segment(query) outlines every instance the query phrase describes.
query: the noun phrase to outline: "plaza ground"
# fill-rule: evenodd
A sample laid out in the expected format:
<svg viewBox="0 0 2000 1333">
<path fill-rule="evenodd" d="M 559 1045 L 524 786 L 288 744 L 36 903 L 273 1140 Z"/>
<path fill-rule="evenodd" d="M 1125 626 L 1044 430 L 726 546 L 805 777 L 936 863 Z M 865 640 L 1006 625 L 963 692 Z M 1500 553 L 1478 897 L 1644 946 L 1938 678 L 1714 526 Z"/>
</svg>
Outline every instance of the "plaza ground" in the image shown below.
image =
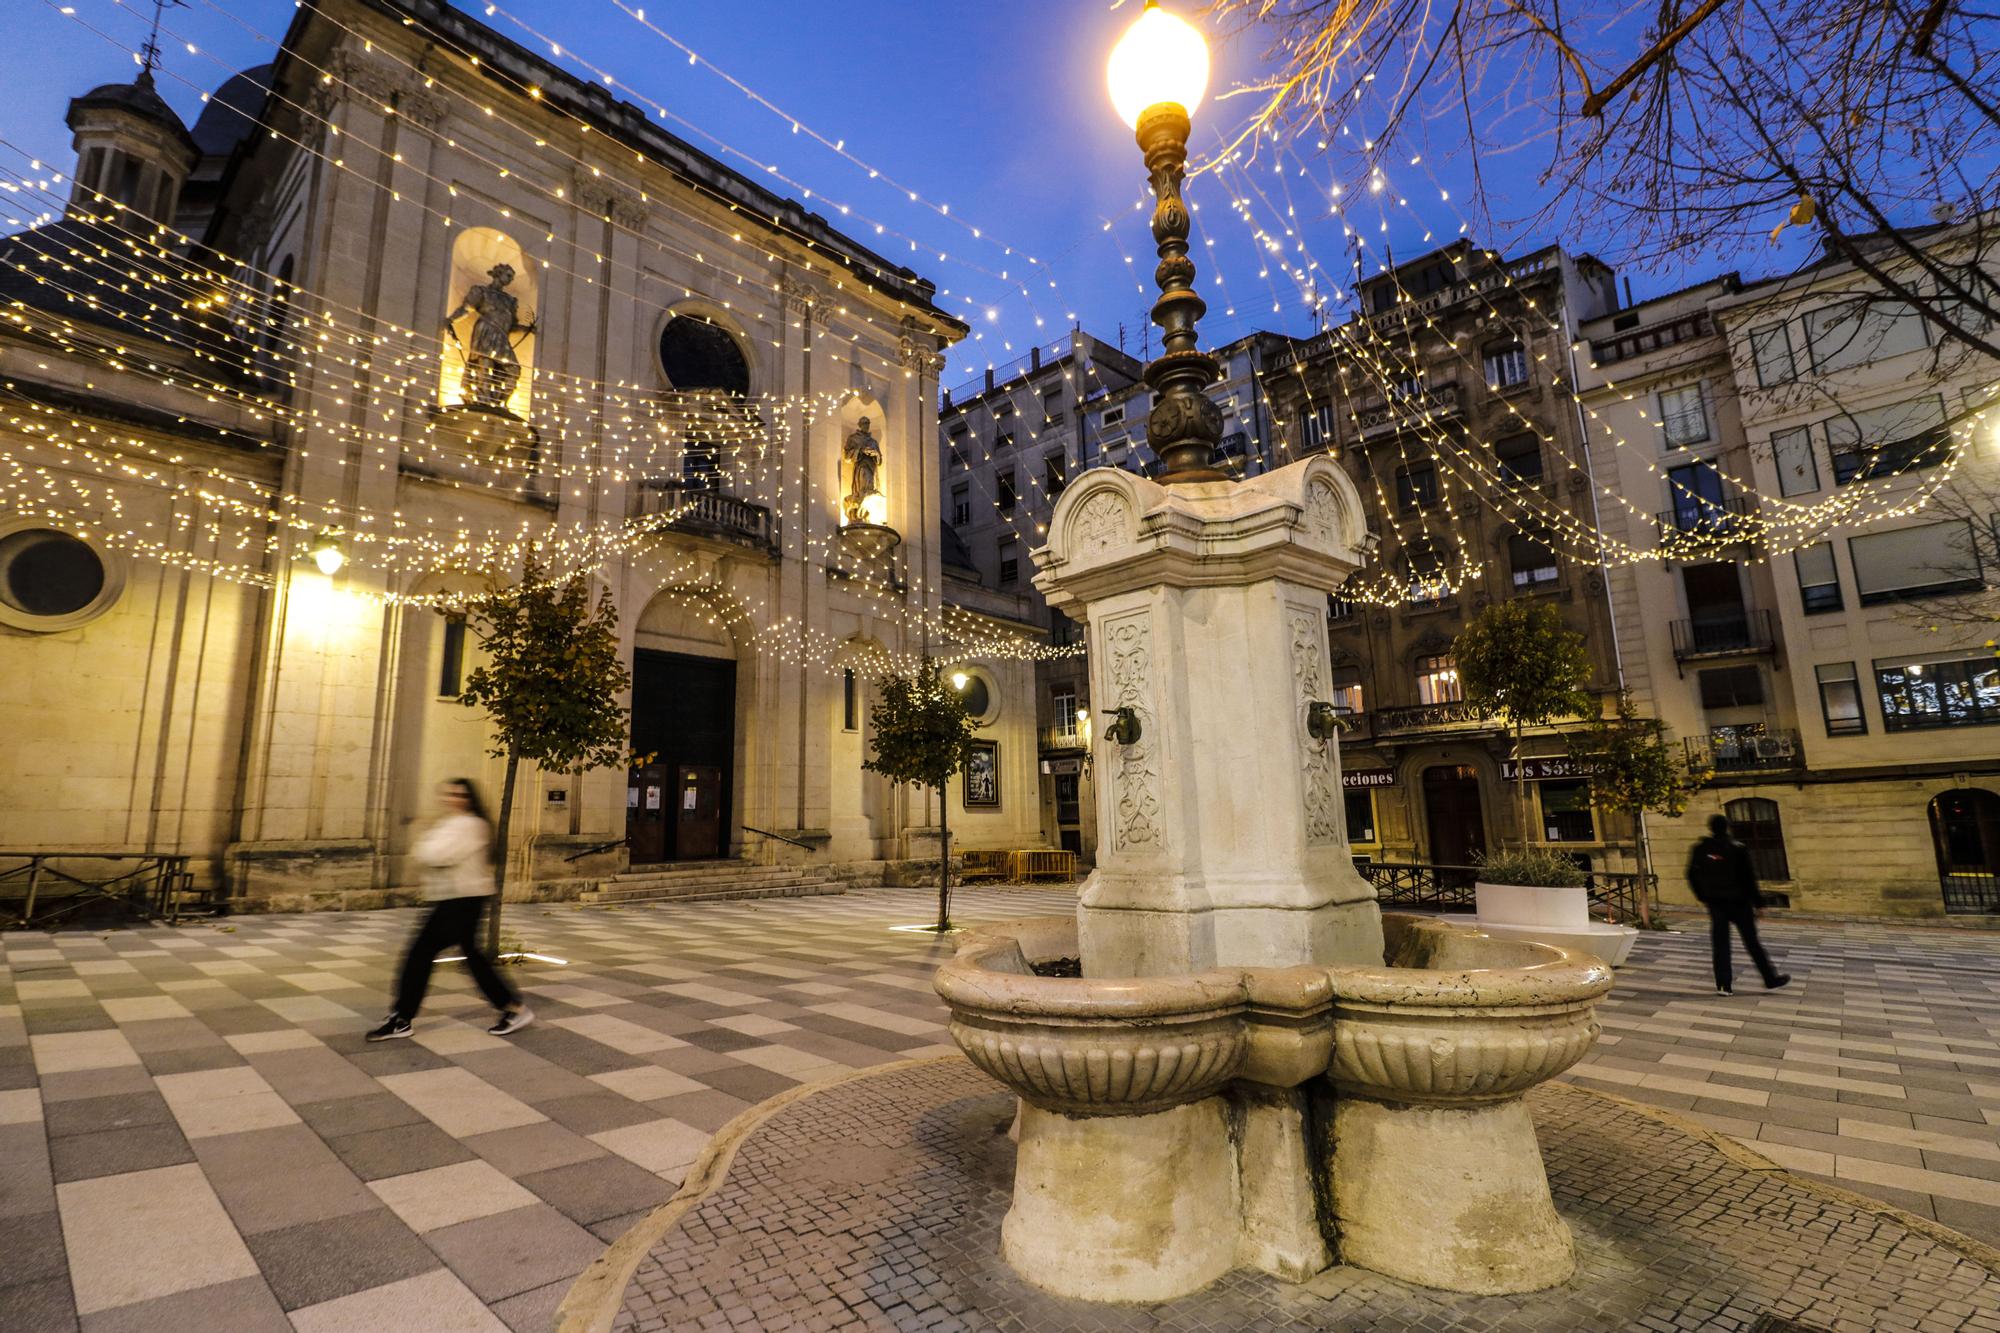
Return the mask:
<svg viewBox="0 0 2000 1333">
<path fill-rule="evenodd" d="M 597 910 L 512 908 L 510 932 L 567 963 L 522 972 L 541 1021 L 509 1041 L 485 1035 L 489 1012 L 458 969 L 444 968 L 415 1040 L 368 1046 L 361 1035 L 379 1016 L 412 912 L 261 917 L 128 931 L 0 934 L 0 1327 L 11 1329 L 546 1329 L 571 1280 L 609 1243 L 669 1196 L 712 1132 L 762 1099 L 845 1070 L 951 1051 L 929 977 L 947 946 L 896 927 L 925 919 L 924 890 L 872 890 L 838 897 Z M 1570 1080 L 1681 1112 L 1775 1160 L 2000 1245 L 2000 937 L 1980 932 L 1776 921 L 1766 934 L 1795 986 L 1766 995 L 1752 981 L 1732 999 L 1713 995 L 1703 930 L 1644 935 L 1602 1011 L 1605 1038 Z M 1070 910 L 1068 890 L 983 889 L 959 895 L 966 921 Z"/>
</svg>

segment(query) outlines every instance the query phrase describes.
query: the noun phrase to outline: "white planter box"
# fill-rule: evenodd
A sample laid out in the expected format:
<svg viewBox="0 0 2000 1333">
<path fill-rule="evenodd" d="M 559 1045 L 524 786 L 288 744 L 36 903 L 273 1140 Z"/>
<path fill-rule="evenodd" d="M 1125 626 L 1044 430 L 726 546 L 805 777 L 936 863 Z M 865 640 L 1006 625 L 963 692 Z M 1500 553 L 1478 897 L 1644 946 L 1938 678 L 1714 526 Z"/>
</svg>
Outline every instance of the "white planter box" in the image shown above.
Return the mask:
<svg viewBox="0 0 2000 1333">
<path fill-rule="evenodd" d="M 1582 886 L 1557 887 L 1475 883 L 1476 914 L 1480 929 L 1497 936 L 1527 939 L 1592 953 L 1614 967 L 1624 963 L 1638 935 L 1636 928 L 1591 920 L 1587 892 Z"/>
</svg>

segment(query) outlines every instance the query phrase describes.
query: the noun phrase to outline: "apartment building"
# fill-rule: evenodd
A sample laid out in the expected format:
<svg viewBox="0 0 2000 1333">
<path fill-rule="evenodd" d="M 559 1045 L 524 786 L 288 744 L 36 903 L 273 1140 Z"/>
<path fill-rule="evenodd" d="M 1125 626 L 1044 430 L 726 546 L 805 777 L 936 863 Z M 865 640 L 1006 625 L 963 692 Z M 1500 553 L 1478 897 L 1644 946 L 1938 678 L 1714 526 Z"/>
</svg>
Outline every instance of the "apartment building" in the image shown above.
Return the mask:
<svg viewBox="0 0 2000 1333">
<path fill-rule="evenodd" d="M 1679 866 L 1711 813 L 1726 812 L 1752 851 L 1764 882 L 1797 909 L 1917 915 L 2000 910 L 2000 666 L 1976 617 L 1992 605 L 1994 497 L 2000 492 L 1994 422 L 1974 415 L 1993 394 L 2000 367 L 1939 335 L 1916 309 L 1887 304 L 1874 280 L 1845 263 L 1824 262 L 1783 278 L 1746 282 L 1733 274 L 1586 322 L 1585 398 L 1595 416 L 1590 453 L 1600 481 L 1623 500 L 1601 510 L 1607 536 L 1657 554 L 1616 564 L 1609 585 L 1629 684 L 1644 709 L 1668 723 L 1691 758 L 1715 771 L 1684 818 L 1651 823 L 1663 894 L 1686 899 Z M 1944 227 L 1923 238 L 1934 254 L 1949 255 L 1964 237 Z"/>
<path fill-rule="evenodd" d="M 1468 621 L 1497 598 L 1544 598 L 1586 640 L 1601 701 L 1616 694 L 1618 659 L 1603 572 L 1579 534 L 1594 522 L 1594 500 L 1569 356 L 1575 327 L 1614 308 L 1614 274 L 1601 262 L 1551 247 L 1511 260 L 1461 241 L 1361 282 L 1359 311 L 1344 324 L 1292 345 L 1267 377 L 1284 457 L 1330 449 L 1349 467 L 1381 544 L 1375 560 L 1330 607 L 1335 703 L 1348 717 L 1342 752 L 1349 838 L 1357 854 L 1389 862 L 1467 866 L 1485 851 L 1522 841 L 1558 847 L 1597 869 L 1630 869 L 1637 849 L 1632 820 L 1599 809 L 1588 776 L 1569 761 L 1556 728 L 1531 731 L 1518 758 L 1503 721 L 1466 704 L 1451 645 Z M 1513 794 L 1517 762 L 1525 764 L 1529 795 L 1525 830 Z"/>
</svg>

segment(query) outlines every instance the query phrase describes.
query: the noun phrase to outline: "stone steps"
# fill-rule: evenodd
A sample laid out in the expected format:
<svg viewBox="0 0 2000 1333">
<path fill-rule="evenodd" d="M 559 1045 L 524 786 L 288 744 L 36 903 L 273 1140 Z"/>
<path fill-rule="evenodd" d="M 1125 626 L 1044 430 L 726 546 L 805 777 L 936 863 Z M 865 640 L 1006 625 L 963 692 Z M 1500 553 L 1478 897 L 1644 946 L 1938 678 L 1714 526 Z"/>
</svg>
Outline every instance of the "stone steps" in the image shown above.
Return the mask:
<svg viewBox="0 0 2000 1333">
<path fill-rule="evenodd" d="M 602 905 L 654 902 L 815 896 L 845 893 L 845 886 L 832 880 L 815 868 L 753 865 L 741 862 L 715 862 L 633 871 L 606 879 L 579 897 L 579 903 Z"/>
</svg>

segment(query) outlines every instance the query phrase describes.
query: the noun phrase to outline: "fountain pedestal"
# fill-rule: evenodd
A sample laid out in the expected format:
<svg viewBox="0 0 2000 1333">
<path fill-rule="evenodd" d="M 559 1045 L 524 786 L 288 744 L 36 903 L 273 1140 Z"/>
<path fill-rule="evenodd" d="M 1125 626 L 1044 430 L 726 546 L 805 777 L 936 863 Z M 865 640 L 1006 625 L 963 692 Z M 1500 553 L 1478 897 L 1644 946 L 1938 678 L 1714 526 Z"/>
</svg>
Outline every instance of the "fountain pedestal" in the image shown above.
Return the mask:
<svg viewBox="0 0 2000 1333">
<path fill-rule="evenodd" d="M 1217 967 L 1380 961 L 1382 942 L 1372 890 L 1354 868 L 1346 837 L 1337 739 L 1316 735 L 1311 706 L 1331 703 L 1326 599 L 1364 559 L 1369 540 L 1354 486 L 1329 459 L 1319 456 L 1249 480 L 1164 486 L 1117 469 L 1094 469 L 1070 487 L 1055 509 L 1036 582 L 1053 607 L 1088 623 L 1093 706 L 1100 714 L 1129 709 L 1138 737 L 1121 745 L 1108 725 L 1097 727 L 1094 758 L 1100 835 L 1096 869 L 1082 888 L 1079 934 L 1086 977 L 1165 975 Z"/>
</svg>

